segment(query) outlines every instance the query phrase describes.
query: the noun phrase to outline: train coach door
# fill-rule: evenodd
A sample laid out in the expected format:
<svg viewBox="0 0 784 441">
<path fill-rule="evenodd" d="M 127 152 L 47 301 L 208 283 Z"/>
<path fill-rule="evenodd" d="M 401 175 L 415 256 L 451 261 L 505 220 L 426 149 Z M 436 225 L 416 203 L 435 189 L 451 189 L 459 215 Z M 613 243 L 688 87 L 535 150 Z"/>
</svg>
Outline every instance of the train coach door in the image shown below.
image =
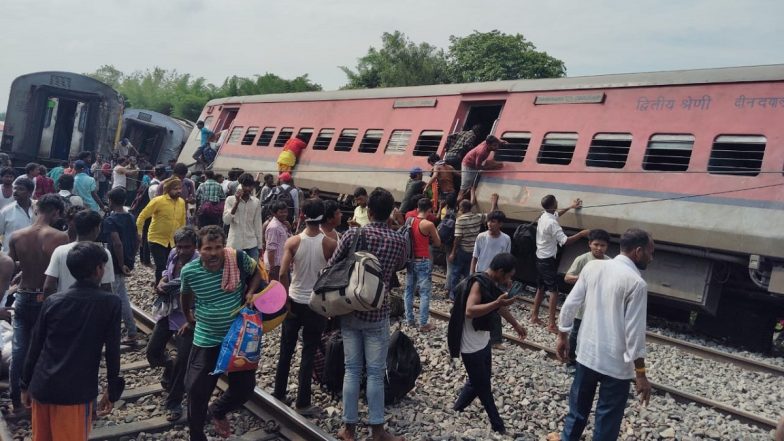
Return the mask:
<svg viewBox="0 0 784 441">
<path fill-rule="evenodd" d="M 504 105 L 506 101 L 464 101 L 463 106 L 465 117 L 462 130 L 468 130 L 477 124 L 482 126 L 476 140 L 477 145 L 483 141 L 489 134 L 493 134 Z"/>
</svg>

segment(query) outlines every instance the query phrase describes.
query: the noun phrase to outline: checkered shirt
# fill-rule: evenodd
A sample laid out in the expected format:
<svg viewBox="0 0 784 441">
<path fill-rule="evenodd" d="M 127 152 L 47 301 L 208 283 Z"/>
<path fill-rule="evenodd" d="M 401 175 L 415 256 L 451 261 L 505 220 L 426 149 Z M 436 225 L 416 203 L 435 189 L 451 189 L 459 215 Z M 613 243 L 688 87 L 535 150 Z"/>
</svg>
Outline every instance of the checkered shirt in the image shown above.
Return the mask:
<svg viewBox="0 0 784 441">
<path fill-rule="evenodd" d="M 225 196 L 222 187 L 214 180 L 208 179 L 198 187 L 196 194 L 197 202 L 200 204 L 206 201 L 209 201 L 215 203 L 225 198 Z"/>
</svg>

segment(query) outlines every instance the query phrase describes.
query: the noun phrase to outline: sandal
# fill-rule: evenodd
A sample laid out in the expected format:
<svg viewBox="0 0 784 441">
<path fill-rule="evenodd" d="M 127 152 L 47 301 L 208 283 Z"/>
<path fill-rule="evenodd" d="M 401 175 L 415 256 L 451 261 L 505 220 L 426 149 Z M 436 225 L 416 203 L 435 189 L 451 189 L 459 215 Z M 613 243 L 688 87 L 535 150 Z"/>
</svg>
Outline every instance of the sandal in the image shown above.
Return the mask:
<svg viewBox="0 0 784 441">
<path fill-rule="evenodd" d="M 166 420 L 170 422 L 174 422 L 178 421 L 182 418 L 183 414 L 183 410 L 169 410 L 167 416 L 166 415 Z"/>
</svg>

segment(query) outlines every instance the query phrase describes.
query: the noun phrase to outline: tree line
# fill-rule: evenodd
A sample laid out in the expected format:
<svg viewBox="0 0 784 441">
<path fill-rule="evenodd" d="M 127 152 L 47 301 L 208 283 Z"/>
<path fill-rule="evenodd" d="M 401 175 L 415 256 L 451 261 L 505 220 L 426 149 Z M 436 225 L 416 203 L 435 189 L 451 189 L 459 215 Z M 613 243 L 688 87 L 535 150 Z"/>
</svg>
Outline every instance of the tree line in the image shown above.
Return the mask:
<svg viewBox="0 0 784 441">
<path fill-rule="evenodd" d="M 521 34 L 507 34 L 494 30 L 489 32 L 475 32 L 463 37 L 451 36 L 449 47 L 445 50 L 425 42 L 416 43 L 399 31 L 382 34 L 380 48 L 370 47 L 365 55 L 359 58 L 354 68 L 340 66 L 348 80 L 343 89 L 390 87 L 537 78 L 563 77 L 567 72 L 564 62 L 538 49 Z M 271 73 L 249 77 L 230 76 L 219 86 L 209 83 L 203 78 L 159 68 L 125 74 L 111 65 L 105 65 L 88 75 L 110 85 L 123 95 L 127 107 L 142 108 L 195 121 L 206 103 L 211 99 L 229 96 L 312 91 L 321 91 L 322 86 L 312 81 L 306 73 L 290 80 Z"/>
</svg>

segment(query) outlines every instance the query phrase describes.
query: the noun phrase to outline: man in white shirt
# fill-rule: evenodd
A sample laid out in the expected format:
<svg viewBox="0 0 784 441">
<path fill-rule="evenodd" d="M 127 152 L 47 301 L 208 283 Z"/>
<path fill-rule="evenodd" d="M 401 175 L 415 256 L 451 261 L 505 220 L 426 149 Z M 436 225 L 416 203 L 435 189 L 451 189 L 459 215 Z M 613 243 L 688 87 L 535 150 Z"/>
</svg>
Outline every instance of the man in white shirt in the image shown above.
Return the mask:
<svg viewBox="0 0 784 441">
<path fill-rule="evenodd" d="M 158 195 L 158 188 L 162 181 L 166 179 L 166 167 L 160 164 L 156 165 L 153 171 L 154 177 L 152 178 L 148 187 L 148 196 L 151 201 L 154 198 Z"/>
<path fill-rule="evenodd" d="M 75 215 L 74 222 L 76 226 L 77 234 L 77 241 L 59 246 L 54 251 L 51 257 L 49 264 L 44 273 L 46 277 L 43 288 L 45 294 L 48 295 L 57 292 L 61 292 L 69 288 L 76 280 L 67 267 L 66 260 L 69 251 L 79 242 L 95 242 L 100 232 L 102 217 L 98 212 L 91 210 L 82 210 Z M 101 283 L 101 287 L 111 293 L 111 285 L 114 280 L 114 271 L 105 271 Z M 105 249 L 109 263 L 112 258 L 109 251 Z"/>
<path fill-rule="evenodd" d="M 548 330 L 553 333 L 557 333 L 555 318 L 558 295 L 557 264 L 556 257 L 559 246 L 567 246 L 589 235 L 590 230 L 586 229 L 572 236 L 566 236 L 558 221 L 559 217 L 564 215 L 570 208 L 578 209 L 582 207 L 581 199 L 575 199 L 571 206 L 559 211 L 557 199 L 552 195 L 547 195 L 541 199 L 541 204 L 545 211 L 537 221 L 536 243 L 537 247 L 536 256 L 537 282 L 538 287 L 536 293 L 530 321 L 534 324 L 542 324 L 538 317 L 539 309 L 544 297 L 545 290 L 550 293 L 548 308 Z"/>
<path fill-rule="evenodd" d="M 127 188 L 127 177 L 131 177 L 136 176 L 137 172 L 138 172 L 133 165 L 128 166 L 129 162 L 127 157 L 122 157 L 118 160 L 118 164 L 114 168 L 112 174 L 112 189 L 119 187 Z"/>
<path fill-rule="evenodd" d="M 258 260 L 260 251 L 263 247 L 261 208 L 260 200 L 251 194 L 255 189 L 255 181 L 252 175 L 245 173 L 237 178 L 240 185 L 235 194 L 226 198 L 223 216 L 223 223 L 229 226 L 229 232 L 227 240 L 227 246 L 244 251 L 251 257 Z"/>
<path fill-rule="evenodd" d="M 34 182 L 30 179 L 23 177 L 15 179 L 13 186 L 13 192 L 14 202 L 0 210 L 0 233 L 3 237 L 2 251 L 8 254 L 10 240 L 13 233 L 21 229 L 31 226 L 36 217 L 31 198 L 34 190 Z"/>
<path fill-rule="evenodd" d="M 34 187 L 32 192 L 31 190 L 31 195 L 33 194 L 36 186 L 35 179 L 40 173 L 40 165 L 36 163 L 28 163 L 25 167 L 26 174 L 20 175 L 14 180 L 13 185 L 16 185 L 19 180 L 23 178 L 30 179 L 33 183 Z"/>
<path fill-rule="evenodd" d="M 565 363 L 569 357 L 569 334 L 578 311 L 584 303 L 585 310 L 578 339 L 577 366 L 569 397 L 569 412 L 565 419 L 561 440 L 579 440 L 587 424 L 597 387 L 599 392 L 593 435 L 594 440 L 614 440 L 618 437 L 628 396 L 630 380 L 634 379 L 636 392 L 644 405 L 649 401 L 651 386 L 647 379 L 644 358 L 646 354 L 645 341 L 647 302 L 647 285 L 640 273 L 653 260 L 654 242 L 648 233 L 639 229 L 629 229 L 620 238 L 621 254 L 609 261 L 592 261 L 587 263 L 561 310 L 556 348 L 558 356 Z"/>
</svg>

